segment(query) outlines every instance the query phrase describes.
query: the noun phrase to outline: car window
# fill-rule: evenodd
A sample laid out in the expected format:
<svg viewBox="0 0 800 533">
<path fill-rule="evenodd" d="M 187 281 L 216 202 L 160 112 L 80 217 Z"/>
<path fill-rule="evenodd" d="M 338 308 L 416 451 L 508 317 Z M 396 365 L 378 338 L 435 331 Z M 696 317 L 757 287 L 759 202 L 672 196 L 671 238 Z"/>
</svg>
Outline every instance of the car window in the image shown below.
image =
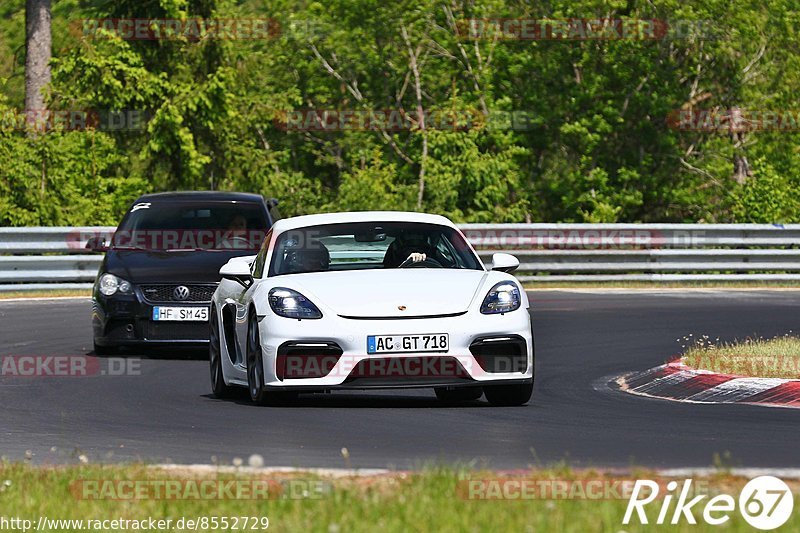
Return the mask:
<svg viewBox="0 0 800 533">
<path fill-rule="evenodd" d="M 426 262 L 423 266 L 434 268 L 483 269 L 482 264 L 469 247 L 460 233 L 451 227 L 434 224 L 395 222 L 371 222 L 367 223 L 348 223 L 313 226 L 286 231 L 277 238 L 270 266 L 269 275 L 364 269 L 385 269 L 406 266 L 411 253 L 425 254 Z"/>
<path fill-rule="evenodd" d="M 254 278 L 262 278 L 263 276 L 265 262 L 269 250 L 269 246 L 272 236 L 272 231 L 270 230 L 266 235 L 264 239 L 260 250 L 254 262 L 253 262 L 251 271 Z"/>
<path fill-rule="evenodd" d="M 134 205 L 124 218 L 114 236 L 113 246 L 119 248 L 138 248 L 150 250 L 206 249 L 258 250 L 269 226 L 262 204 L 254 202 L 207 201 L 190 202 L 186 201 L 169 202 L 161 200 L 157 202 L 141 202 Z"/>
</svg>

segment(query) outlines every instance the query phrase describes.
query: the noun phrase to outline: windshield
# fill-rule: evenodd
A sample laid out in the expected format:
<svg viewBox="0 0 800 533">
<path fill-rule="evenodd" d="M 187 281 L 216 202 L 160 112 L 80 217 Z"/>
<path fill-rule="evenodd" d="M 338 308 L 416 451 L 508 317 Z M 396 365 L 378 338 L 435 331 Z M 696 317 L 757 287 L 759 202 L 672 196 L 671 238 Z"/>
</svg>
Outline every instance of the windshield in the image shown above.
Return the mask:
<svg viewBox="0 0 800 533">
<path fill-rule="evenodd" d="M 124 218 L 114 235 L 111 247 L 123 249 L 164 250 L 257 250 L 263 240 L 269 225 L 263 208 L 260 204 L 251 202 L 214 201 L 192 202 L 163 202 L 135 203 Z"/>
<path fill-rule="evenodd" d="M 411 268 L 483 269 L 482 265 L 459 232 L 453 228 L 432 224 L 397 222 L 370 222 L 323 225 L 303 228 L 282 233 L 277 240 L 270 267 L 270 275 L 366 269 Z"/>
</svg>

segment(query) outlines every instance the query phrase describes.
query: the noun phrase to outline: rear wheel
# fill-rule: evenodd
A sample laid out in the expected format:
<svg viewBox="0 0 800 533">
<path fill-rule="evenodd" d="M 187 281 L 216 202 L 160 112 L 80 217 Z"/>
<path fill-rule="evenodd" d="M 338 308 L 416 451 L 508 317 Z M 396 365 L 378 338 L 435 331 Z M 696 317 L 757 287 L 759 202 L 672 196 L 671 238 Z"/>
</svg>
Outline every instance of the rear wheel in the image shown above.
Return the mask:
<svg viewBox="0 0 800 533">
<path fill-rule="evenodd" d="M 233 388 L 225 384 L 222 367 L 221 344 L 218 316 L 215 305 L 212 304 L 210 319 L 209 353 L 210 373 L 212 392 L 215 397 L 220 398 L 226 398 L 232 396 Z"/>
<path fill-rule="evenodd" d="M 436 387 L 434 390 L 438 399 L 443 402 L 449 404 L 456 404 L 476 400 L 482 396 L 484 390 L 480 387 L 466 387 L 449 389 L 445 387 Z"/>
<path fill-rule="evenodd" d="M 533 388 L 533 381 L 529 383 L 510 385 L 497 385 L 484 387 L 484 392 L 489 403 L 495 406 L 518 406 L 526 403 L 531 399 Z"/>
<path fill-rule="evenodd" d="M 295 392 L 269 392 L 264 389 L 264 381 L 263 355 L 258 327 L 257 317 L 253 313 L 249 320 L 247 340 L 247 370 L 248 388 L 251 400 L 258 405 L 279 405 L 288 401 L 296 397 Z"/>
</svg>

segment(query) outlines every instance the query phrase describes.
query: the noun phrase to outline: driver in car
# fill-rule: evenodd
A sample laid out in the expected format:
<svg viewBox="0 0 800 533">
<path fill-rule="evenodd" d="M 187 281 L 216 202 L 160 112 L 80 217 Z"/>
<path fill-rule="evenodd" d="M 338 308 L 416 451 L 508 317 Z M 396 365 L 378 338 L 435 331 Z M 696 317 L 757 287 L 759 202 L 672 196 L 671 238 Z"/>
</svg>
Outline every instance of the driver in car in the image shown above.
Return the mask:
<svg viewBox="0 0 800 533">
<path fill-rule="evenodd" d="M 247 226 L 248 226 L 247 220 L 242 214 L 235 214 L 229 221 L 226 230 L 220 235 L 217 247 L 222 248 L 246 249 L 249 244 L 247 240 L 248 236 Z"/>
<path fill-rule="evenodd" d="M 385 268 L 396 268 L 403 264 L 408 262 L 417 263 L 422 262 L 433 256 L 433 250 L 425 236 L 418 234 L 400 234 L 396 238 L 388 247 L 383 263 Z"/>
</svg>

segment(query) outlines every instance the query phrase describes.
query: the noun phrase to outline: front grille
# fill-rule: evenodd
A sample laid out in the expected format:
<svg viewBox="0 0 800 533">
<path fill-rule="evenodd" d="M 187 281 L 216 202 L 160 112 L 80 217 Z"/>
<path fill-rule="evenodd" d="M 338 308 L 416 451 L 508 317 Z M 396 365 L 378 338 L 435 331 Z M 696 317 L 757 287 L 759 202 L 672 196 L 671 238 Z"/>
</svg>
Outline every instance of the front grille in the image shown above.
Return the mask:
<svg viewBox="0 0 800 533">
<path fill-rule="evenodd" d="M 276 372 L 278 379 L 297 379 L 320 378 L 328 375 L 338 362 L 343 353 L 342 349 L 335 343 L 330 342 L 312 343 L 286 342 L 277 349 Z"/>
<path fill-rule="evenodd" d="M 477 339 L 470 347 L 470 351 L 484 371 L 492 373 L 523 372 L 527 371 L 527 348 L 525 340 L 515 335 L 504 337 L 494 337 Z"/>
<path fill-rule="evenodd" d="M 217 284 L 208 284 L 204 285 L 194 284 L 174 284 L 142 285 L 141 290 L 145 300 L 151 303 L 182 303 L 186 302 L 195 303 L 210 303 Z M 181 286 L 186 287 L 189 291 L 187 299 L 178 299 L 175 295 L 175 289 Z"/>
<path fill-rule="evenodd" d="M 146 321 L 144 324 L 144 337 L 148 340 L 163 340 L 208 341 L 209 337 L 209 326 L 207 322 L 161 322 Z"/>
<path fill-rule="evenodd" d="M 458 384 L 471 379 L 469 375 L 457 358 L 450 356 L 413 356 L 405 357 L 370 358 L 360 361 L 353 369 L 344 383 L 353 386 L 407 385 Z"/>
</svg>

